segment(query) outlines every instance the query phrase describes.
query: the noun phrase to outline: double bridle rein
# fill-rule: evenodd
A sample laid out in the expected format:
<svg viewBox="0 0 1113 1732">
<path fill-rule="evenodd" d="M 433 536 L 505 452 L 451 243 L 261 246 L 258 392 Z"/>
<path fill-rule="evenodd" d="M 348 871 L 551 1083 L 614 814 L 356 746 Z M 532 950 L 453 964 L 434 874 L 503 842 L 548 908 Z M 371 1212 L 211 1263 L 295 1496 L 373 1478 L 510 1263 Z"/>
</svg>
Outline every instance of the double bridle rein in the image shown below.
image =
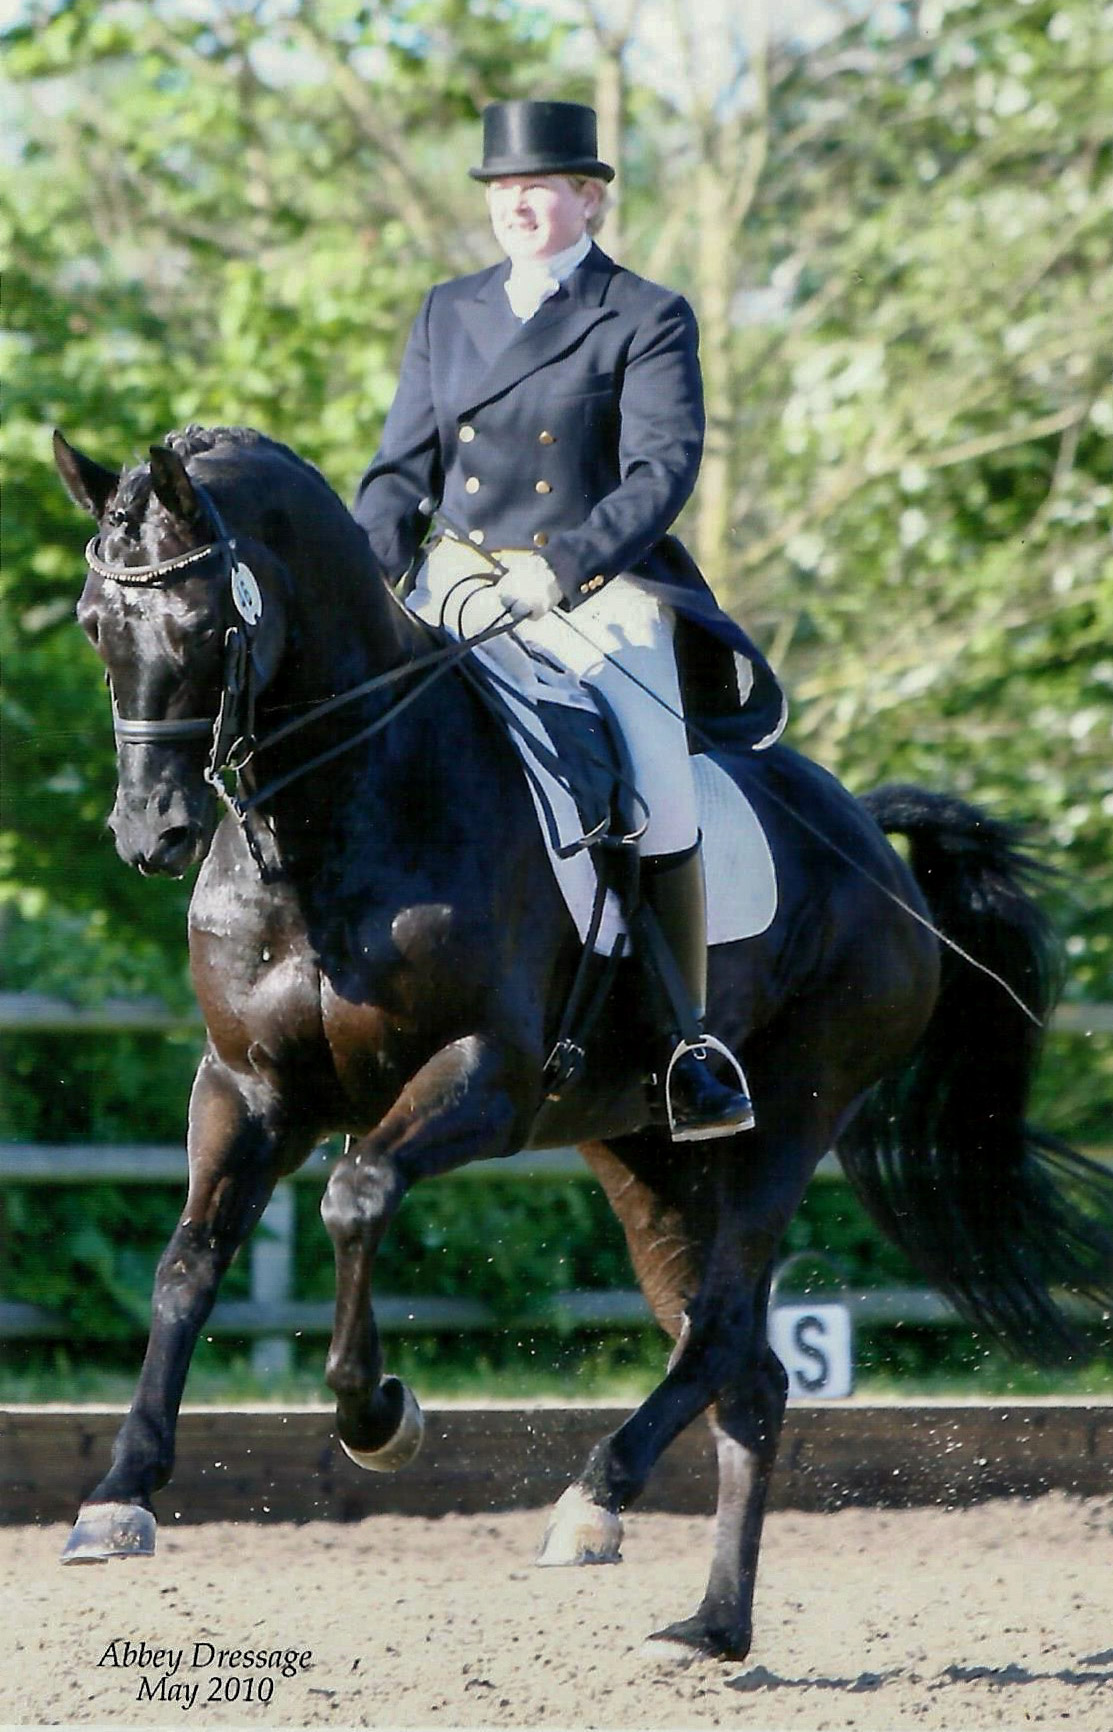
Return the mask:
<svg viewBox="0 0 1113 1732">
<path fill-rule="evenodd" d="M 201 547 L 156 563 L 131 566 L 110 564 L 101 554 L 98 534 L 91 537 L 84 554 L 90 572 L 128 588 L 161 588 L 190 578 L 209 561 L 219 559 L 217 575 L 228 583 L 238 620 L 226 629 L 223 687 L 216 716 L 171 719 L 127 718 L 120 716 L 112 696 L 113 727 L 117 745 L 158 744 L 208 737 L 212 740 L 204 778 L 241 824 L 248 813 L 294 781 L 310 773 L 379 732 L 478 645 L 507 630 L 512 622 L 499 623 L 465 642 L 438 640 L 437 647 L 350 689 L 320 701 L 259 739 L 255 734 L 255 706 L 261 688 L 254 644 L 265 605 L 257 578 L 239 550 L 208 490 L 195 481 L 191 482 L 208 515 L 214 538 Z M 246 794 L 241 783 L 242 772 L 255 757 L 284 739 L 346 705 L 429 669 L 428 673 L 367 726 Z M 290 574 L 280 565 L 288 592 L 294 590 Z M 235 777 L 235 792 L 226 785 L 224 771 Z"/>
</svg>

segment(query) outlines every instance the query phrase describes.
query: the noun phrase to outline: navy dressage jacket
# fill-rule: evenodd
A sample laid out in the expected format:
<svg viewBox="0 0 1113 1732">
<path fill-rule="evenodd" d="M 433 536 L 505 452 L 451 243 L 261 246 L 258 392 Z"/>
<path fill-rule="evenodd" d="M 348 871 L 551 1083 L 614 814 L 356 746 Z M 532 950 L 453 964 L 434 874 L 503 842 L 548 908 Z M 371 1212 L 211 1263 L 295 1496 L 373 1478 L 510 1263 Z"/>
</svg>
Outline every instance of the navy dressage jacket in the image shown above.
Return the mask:
<svg viewBox="0 0 1113 1732">
<path fill-rule="evenodd" d="M 694 488 L 702 456 L 704 416 L 696 318 L 685 298 L 619 267 L 597 245 L 524 325 L 512 313 L 505 293 L 508 262 L 438 285 L 427 294 L 410 335 L 379 451 L 361 479 L 354 508 L 385 578 L 396 583 L 410 570 L 431 524 L 420 505 L 430 500 L 476 544 L 491 549 L 528 548 L 544 553 L 569 607 L 574 607 L 625 571 L 651 586 L 663 602 L 750 662 L 754 677 L 747 704 L 756 744 L 782 720 L 783 695 L 765 659 L 738 624 L 719 608 L 697 565 L 670 529 Z"/>
</svg>

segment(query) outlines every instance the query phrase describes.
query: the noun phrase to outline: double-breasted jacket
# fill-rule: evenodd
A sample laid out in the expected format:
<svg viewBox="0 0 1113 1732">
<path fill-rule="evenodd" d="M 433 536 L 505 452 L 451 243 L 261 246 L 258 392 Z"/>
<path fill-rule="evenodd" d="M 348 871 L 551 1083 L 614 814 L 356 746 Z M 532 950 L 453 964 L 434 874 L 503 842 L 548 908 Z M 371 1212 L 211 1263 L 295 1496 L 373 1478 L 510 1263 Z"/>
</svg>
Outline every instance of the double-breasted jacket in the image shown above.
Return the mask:
<svg viewBox="0 0 1113 1732">
<path fill-rule="evenodd" d="M 385 578 L 397 583 L 411 567 L 430 527 L 421 505 L 433 502 L 473 542 L 488 549 L 531 548 L 543 553 L 570 608 L 593 595 L 621 572 L 650 583 L 664 601 L 752 663 L 763 710 L 780 709 L 780 691 L 759 649 L 716 603 L 697 565 L 670 529 L 694 488 L 702 455 L 704 417 L 696 319 L 685 298 L 618 266 L 594 244 L 585 259 L 524 325 L 512 313 L 506 295 L 507 263 L 438 285 L 427 294 L 411 332 L 379 451 L 362 477 L 354 508 Z"/>
</svg>

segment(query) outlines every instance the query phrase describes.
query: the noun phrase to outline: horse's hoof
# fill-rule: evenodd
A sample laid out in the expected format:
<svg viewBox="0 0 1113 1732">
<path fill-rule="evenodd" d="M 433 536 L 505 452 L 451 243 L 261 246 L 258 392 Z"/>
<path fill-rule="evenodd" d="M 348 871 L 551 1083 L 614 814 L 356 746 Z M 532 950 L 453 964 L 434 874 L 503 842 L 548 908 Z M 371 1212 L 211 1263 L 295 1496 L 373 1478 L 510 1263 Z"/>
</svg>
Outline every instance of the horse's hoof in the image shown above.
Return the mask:
<svg viewBox="0 0 1113 1732">
<path fill-rule="evenodd" d="M 411 1390 L 396 1379 L 388 1378 L 383 1383 L 384 1390 L 393 1382 L 402 1390 L 402 1411 L 398 1426 L 390 1439 L 377 1450 L 362 1450 L 350 1446 L 341 1438 L 341 1448 L 358 1467 L 372 1472 L 393 1473 L 407 1466 L 417 1456 L 422 1444 L 425 1427 L 424 1417 L 418 1403 Z"/>
<path fill-rule="evenodd" d="M 708 1627 L 697 1615 L 674 1624 L 654 1633 L 642 1643 L 641 1656 L 663 1666 L 685 1667 L 699 1660 L 738 1661 L 746 1658 L 750 1645 L 749 1639 L 732 1637 Z"/>
<path fill-rule="evenodd" d="M 664 1633 L 648 1637 L 641 1645 L 640 1656 L 653 1664 L 678 1670 L 683 1669 L 700 1660 L 706 1660 L 711 1657 L 700 1648 L 679 1640 L 670 1639 Z"/>
<path fill-rule="evenodd" d="M 61 1556 L 63 1564 L 104 1562 L 111 1559 L 149 1557 L 155 1554 L 157 1525 L 154 1515 L 142 1506 L 122 1503 L 84 1504 Z"/>
<path fill-rule="evenodd" d="M 623 1531 L 621 1519 L 592 1501 L 582 1487 L 573 1484 L 564 1492 L 552 1511 L 536 1562 L 540 1566 L 565 1566 L 621 1562 L 620 1549 Z"/>
</svg>

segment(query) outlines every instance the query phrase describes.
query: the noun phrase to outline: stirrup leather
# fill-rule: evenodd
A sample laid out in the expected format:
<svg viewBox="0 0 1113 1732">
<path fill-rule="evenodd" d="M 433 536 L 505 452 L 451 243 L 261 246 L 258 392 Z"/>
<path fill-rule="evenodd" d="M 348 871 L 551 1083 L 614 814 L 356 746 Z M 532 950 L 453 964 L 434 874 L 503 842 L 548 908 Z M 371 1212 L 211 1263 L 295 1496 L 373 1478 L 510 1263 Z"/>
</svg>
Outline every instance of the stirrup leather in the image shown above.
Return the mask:
<svg viewBox="0 0 1113 1732">
<path fill-rule="evenodd" d="M 746 1076 L 737 1058 L 725 1044 L 715 1037 L 702 1033 L 698 1038 L 678 1040 L 669 1061 L 664 1077 L 664 1098 L 670 1134 L 675 1140 L 677 1132 L 672 1096 L 672 1079 L 675 1066 L 680 1059 L 691 1051 L 705 1057 L 705 1049 L 711 1049 L 725 1059 L 735 1074 L 741 1091 L 749 1100 L 750 1090 Z M 698 1140 L 701 1134 L 688 1132 L 686 1140 Z M 714 1131 L 702 1135 L 715 1135 Z"/>
</svg>

